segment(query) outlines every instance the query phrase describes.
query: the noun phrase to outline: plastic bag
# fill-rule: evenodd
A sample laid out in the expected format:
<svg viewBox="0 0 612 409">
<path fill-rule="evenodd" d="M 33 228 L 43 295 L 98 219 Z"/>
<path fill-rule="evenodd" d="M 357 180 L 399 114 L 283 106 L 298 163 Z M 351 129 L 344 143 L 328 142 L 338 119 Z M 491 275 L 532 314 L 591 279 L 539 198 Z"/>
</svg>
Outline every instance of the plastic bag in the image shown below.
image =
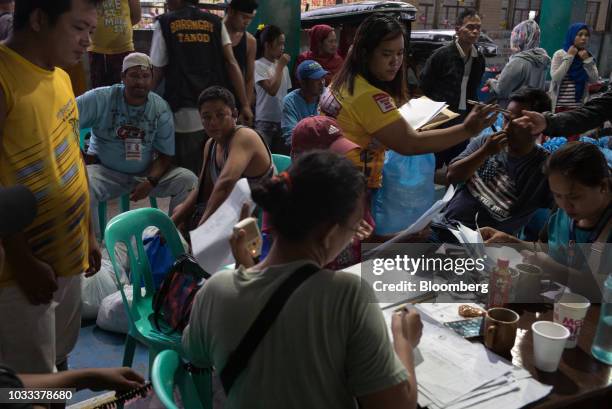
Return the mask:
<svg viewBox="0 0 612 409">
<path fill-rule="evenodd" d="M 117 291 L 104 298 L 102 302 L 97 316 L 96 325 L 102 329 L 109 331 L 126 334 L 129 329 L 129 321 L 125 307 L 124 307 L 120 291 Z M 124 286 L 124 290 L 129 306 L 133 299 L 132 289 L 131 285 Z"/>
<path fill-rule="evenodd" d="M 159 288 L 164 278 L 172 266 L 174 261 L 174 257 L 169 247 L 166 243 L 162 243 L 161 237 L 158 235 L 146 238 L 143 242 L 146 253 L 149 260 L 153 282 L 155 289 Z"/>
<path fill-rule="evenodd" d="M 415 221 L 429 208 L 433 205 L 435 192 L 434 184 L 435 162 L 434 154 L 404 156 L 392 151 L 387 151 L 384 165 L 382 187 L 376 191 L 372 198 L 372 214 L 376 224 L 375 233 L 381 235 L 386 235 L 400 232 L 411 225 Z"/>
<path fill-rule="evenodd" d="M 119 263 L 121 283 L 118 283 L 113 267 L 106 249 L 102 250 L 101 270 L 92 277 L 83 277 L 81 284 L 82 296 L 81 294 L 82 316 L 85 319 L 95 319 L 103 299 L 109 295 L 117 291 L 120 285 L 127 284 L 129 281 L 126 274 L 127 264 L 127 253 L 124 245 L 118 245 L 116 253 L 117 262 Z"/>
<path fill-rule="evenodd" d="M 84 278 L 82 286 L 82 295 L 83 317 L 88 318 L 93 318 L 97 316 L 97 325 L 101 328 L 116 332 L 127 333 L 129 325 L 119 290 L 119 285 L 125 286 L 127 299 L 131 302 L 132 292 L 128 275 L 129 271 L 129 260 L 126 247 L 123 243 L 118 243 L 115 250 L 116 259 L 120 269 L 119 273 L 121 282 L 117 283 L 116 276 L 106 248 L 103 251 L 102 266 L 100 271 L 95 275 L 89 278 Z M 143 231 L 143 243 L 147 243 L 145 250 L 151 267 L 153 279 L 156 286 L 163 280 L 174 260 L 167 244 L 162 244 L 157 234 L 158 228 L 150 227 Z M 189 245 L 179 233 L 184 249 L 188 252 Z M 167 261 L 168 255 L 172 258 L 167 268 Z"/>
</svg>

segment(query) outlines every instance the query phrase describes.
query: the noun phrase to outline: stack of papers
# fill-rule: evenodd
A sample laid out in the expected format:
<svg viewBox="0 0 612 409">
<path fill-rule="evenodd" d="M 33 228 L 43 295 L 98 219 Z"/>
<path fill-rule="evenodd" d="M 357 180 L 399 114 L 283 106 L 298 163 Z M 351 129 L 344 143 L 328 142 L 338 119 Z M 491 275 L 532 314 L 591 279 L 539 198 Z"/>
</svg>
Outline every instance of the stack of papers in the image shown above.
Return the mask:
<svg viewBox="0 0 612 409">
<path fill-rule="evenodd" d="M 399 108 L 400 113 L 409 124 L 416 130 L 422 130 L 431 129 L 459 116 L 459 115 L 447 109 L 448 105 L 444 102 L 436 102 L 424 96 L 409 101 Z"/>
<path fill-rule="evenodd" d="M 463 409 L 467 408 L 486 409 L 519 409 L 548 395 L 552 390 L 552 386 L 545 385 L 534 379 L 529 372 L 512 364 L 489 350 L 482 343 L 473 343 L 464 339 L 453 331 L 445 327 L 441 323 L 460 320 L 457 303 L 442 303 L 437 302 L 417 304 L 411 307 L 419 310 L 423 324 L 423 334 L 415 355 L 415 366 L 418 388 L 418 402 L 420 406 L 432 409 Z M 377 304 L 381 309 L 386 322 L 390 340 L 392 340 L 391 325 L 391 318 L 396 308 L 408 300 L 400 302 Z M 362 264 L 358 264 L 343 271 L 360 275 Z M 476 304 L 469 304 L 475 307 L 481 307 Z"/>
<path fill-rule="evenodd" d="M 472 343 L 439 324 L 429 317 L 424 304 L 416 307 L 421 310 L 424 328 L 419 348 L 424 360 L 416 369 L 418 388 L 418 402 L 420 406 L 436 409 L 490 408 L 494 403 L 495 409 L 517 409 L 542 398 L 549 394 L 552 388 L 535 380 L 526 370 L 516 367 L 487 349 L 481 343 Z"/>
</svg>

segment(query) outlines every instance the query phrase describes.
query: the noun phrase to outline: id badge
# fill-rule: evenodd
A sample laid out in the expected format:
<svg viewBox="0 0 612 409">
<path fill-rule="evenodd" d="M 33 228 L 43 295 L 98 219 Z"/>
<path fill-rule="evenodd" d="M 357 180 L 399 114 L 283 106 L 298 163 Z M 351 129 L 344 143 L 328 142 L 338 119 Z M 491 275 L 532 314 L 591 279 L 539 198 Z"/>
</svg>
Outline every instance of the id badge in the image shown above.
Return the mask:
<svg viewBox="0 0 612 409">
<path fill-rule="evenodd" d="M 125 148 L 125 155 L 126 155 L 125 159 L 129 161 L 142 161 L 142 139 L 136 138 L 127 138 L 124 140 Z"/>
</svg>

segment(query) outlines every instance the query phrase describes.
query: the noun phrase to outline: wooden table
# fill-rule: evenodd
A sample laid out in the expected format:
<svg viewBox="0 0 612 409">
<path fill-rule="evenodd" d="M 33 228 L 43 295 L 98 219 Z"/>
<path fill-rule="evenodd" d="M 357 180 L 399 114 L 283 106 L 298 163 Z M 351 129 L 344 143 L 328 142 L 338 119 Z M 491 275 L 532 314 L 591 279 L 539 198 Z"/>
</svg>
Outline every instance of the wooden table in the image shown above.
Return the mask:
<svg viewBox="0 0 612 409">
<path fill-rule="evenodd" d="M 512 359 L 513 364 L 522 367 L 530 372 L 534 378 L 544 384 L 553 386 L 551 393 L 545 398 L 528 406 L 528 408 L 549 409 L 553 408 L 606 409 L 612 409 L 612 367 L 605 364 L 595 359 L 590 352 L 598 322 L 600 311 L 600 305 L 592 305 L 589 309 L 579 337 L 577 348 L 564 350 L 558 371 L 553 373 L 542 372 L 535 368 L 533 354 L 533 335 L 530 327 L 534 321 L 552 320 L 552 305 L 548 304 L 523 304 L 509 307 L 521 315 L 515 344 L 508 359 Z"/>
</svg>

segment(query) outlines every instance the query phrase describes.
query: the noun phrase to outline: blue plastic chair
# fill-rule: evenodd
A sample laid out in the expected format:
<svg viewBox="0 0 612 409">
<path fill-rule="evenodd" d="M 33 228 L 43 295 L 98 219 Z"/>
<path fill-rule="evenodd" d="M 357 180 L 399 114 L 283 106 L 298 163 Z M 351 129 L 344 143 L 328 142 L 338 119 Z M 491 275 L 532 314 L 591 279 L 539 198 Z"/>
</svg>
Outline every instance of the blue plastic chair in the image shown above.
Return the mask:
<svg viewBox="0 0 612 409">
<path fill-rule="evenodd" d="M 106 226 L 107 212 L 107 201 L 103 201 L 98 203 L 98 218 L 100 230 L 100 240 L 104 239 L 104 234 Z M 80 137 L 79 141 L 81 150 L 84 151 L 85 147 L 85 142 L 91 134 L 91 128 L 84 128 L 80 130 Z M 120 206 L 121 212 L 126 212 L 130 210 L 130 206 L 129 195 L 125 194 L 120 197 Z M 155 197 L 149 197 L 151 207 L 158 208 L 158 205 Z"/>
<path fill-rule="evenodd" d="M 201 390 L 197 386 L 197 375 L 192 374 L 185 369 L 185 366 L 178 353 L 172 350 L 164 350 L 158 354 L 154 361 L 151 376 L 153 387 L 157 396 L 166 409 L 178 409 L 179 407 L 174 398 L 174 390 L 176 386 L 178 388 L 182 403 L 182 407 L 192 409 L 205 409 L 212 406 L 204 404 L 200 395 Z M 210 402 L 210 399 L 205 396 L 204 402 Z"/>
</svg>

